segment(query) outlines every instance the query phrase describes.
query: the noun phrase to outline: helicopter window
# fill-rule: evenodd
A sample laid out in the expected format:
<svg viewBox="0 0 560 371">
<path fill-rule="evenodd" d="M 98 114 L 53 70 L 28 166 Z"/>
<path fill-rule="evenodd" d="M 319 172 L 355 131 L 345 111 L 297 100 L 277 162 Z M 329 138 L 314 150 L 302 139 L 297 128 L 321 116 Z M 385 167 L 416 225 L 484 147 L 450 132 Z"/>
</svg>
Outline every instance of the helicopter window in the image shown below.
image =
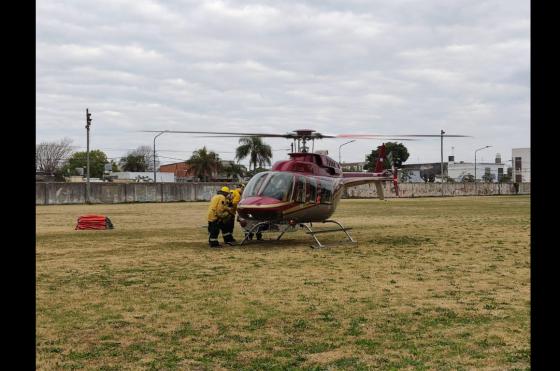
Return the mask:
<svg viewBox="0 0 560 371">
<path fill-rule="evenodd" d="M 321 180 L 320 183 L 321 193 L 321 197 L 320 201 L 321 203 L 325 203 L 327 204 L 332 203 L 333 191 L 332 183 L 328 181 L 324 180 Z"/>
<path fill-rule="evenodd" d="M 293 184 L 293 175 L 285 173 L 273 173 L 269 178 L 262 191 L 260 191 L 259 195 L 274 198 L 281 201 L 286 201 L 290 198 Z"/>
<path fill-rule="evenodd" d="M 297 202 L 305 202 L 305 178 L 302 176 L 297 176 L 295 183 L 293 195 L 293 200 Z"/>
<path fill-rule="evenodd" d="M 306 178 L 306 202 L 308 202 L 315 203 L 316 199 L 316 190 L 317 186 L 315 178 L 314 178 L 308 177 L 310 178 Z"/>
<path fill-rule="evenodd" d="M 271 173 L 267 172 L 261 172 L 252 177 L 245 188 L 244 192 L 243 193 L 243 198 L 252 197 L 252 196 L 256 196 L 259 189 L 263 183 L 267 175 Z"/>
</svg>

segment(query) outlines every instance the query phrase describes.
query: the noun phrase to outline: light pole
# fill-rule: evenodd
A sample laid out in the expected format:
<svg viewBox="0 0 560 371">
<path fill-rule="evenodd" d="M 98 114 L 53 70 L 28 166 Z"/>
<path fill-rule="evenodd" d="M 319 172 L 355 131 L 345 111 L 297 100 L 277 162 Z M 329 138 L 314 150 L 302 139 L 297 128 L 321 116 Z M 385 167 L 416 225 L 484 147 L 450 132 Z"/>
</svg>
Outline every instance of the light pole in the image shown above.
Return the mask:
<svg viewBox="0 0 560 371">
<path fill-rule="evenodd" d="M 339 146 L 339 165 L 341 162 L 341 147 L 345 145 L 356 141 L 354 140 L 353 140 L 346 142 Z"/>
<path fill-rule="evenodd" d="M 156 138 L 168 131 L 166 130 L 164 130 L 156 135 L 154 138 L 153 143 L 153 154 L 154 178 L 154 183 L 157 183 L 156 172 Z"/>
<path fill-rule="evenodd" d="M 86 203 L 90 203 L 90 166 L 89 145 L 89 137 L 91 121 L 91 115 L 88 110 L 88 108 L 86 108 L 86 121 L 87 139 L 86 160 L 87 172 L 86 193 Z"/>
<path fill-rule="evenodd" d="M 442 198 L 444 195 L 444 188 L 443 184 L 444 178 L 443 159 L 443 136 L 445 133 L 443 129 L 441 131 L 441 171 L 441 184 L 442 184 L 441 188 Z"/>
<path fill-rule="evenodd" d="M 474 168 L 475 166 L 474 173 L 475 171 L 474 178 L 475 186 L 475 190 L 476 192 L 477 176 L 477 166 L 476 153 L 481 150 L 492 147 L 490 146 L 484 146 L 486 147 L 482 147 L 476 150 L 475 151 L 475 161 Z"/>
</svg>

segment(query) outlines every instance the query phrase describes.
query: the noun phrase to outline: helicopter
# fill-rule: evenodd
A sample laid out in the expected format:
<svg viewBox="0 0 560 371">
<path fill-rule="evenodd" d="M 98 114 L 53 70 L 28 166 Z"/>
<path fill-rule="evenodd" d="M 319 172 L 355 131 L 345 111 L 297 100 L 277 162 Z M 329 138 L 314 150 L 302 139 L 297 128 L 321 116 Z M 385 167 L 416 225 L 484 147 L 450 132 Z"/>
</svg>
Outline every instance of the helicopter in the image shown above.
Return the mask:
<svg viewBox="0 0 560 371">
<path fill-rule="evenodd" d="M 387 159 L 385 144 L 381 145 L 374 172 L 343 172 L 339 163 L 327 155 L 313 152 L 315 139 L 337 138 L 411 140 L 415 137 L 440 137 L 440 135 L 426 135 L 422 134 L 398 135 L 404 138 L 393 138 L 397 135 L 353 134 L 325 135 L 310 129 L 299 129 L 285 134 L 185 131 L 164 130 L 169 133 L 203 134 L 215 137 L 273 137 L 293 139 L 292 150 L 288 159 L 275 162 L 270 170 L 255 174 L 246 184 L 240 201 L 237 206 L 237 220 L 244 231 L 245 238 L 240 242 L 240 246 L 253 239 L 254 234 L 260 241 L 263 232 L 280 232 L 275 240 L 280 240 L 285 233 L 304 229 L 315 241 L 313 248 L 326 247 L 317 238 L 316 234 L 339 232 L 345 233 L 347 240 L 339 242 L 358 243 L 348 232 L 351 228 L 345 227 L 336 220 L 329 219 L 335 211 L 346 188 L 373 183 L 376 187 L 378 199 L 384 200 L 383 185 L 387 182 L 392 182 L 395 193 L 398 197 L 398 181 L 397 170 L 393 161 L 391 169 L 385 169 L 384 163 Z M 313 223 L 334 224 L 332 229 L 313 229 Z M 467 137 L 464 135 L 446 135 L 446 137 Z M 308 143 L 313 143 L 311 152 Z M 162 132 L 145 130 L 142 132 Z"/>
</svg>

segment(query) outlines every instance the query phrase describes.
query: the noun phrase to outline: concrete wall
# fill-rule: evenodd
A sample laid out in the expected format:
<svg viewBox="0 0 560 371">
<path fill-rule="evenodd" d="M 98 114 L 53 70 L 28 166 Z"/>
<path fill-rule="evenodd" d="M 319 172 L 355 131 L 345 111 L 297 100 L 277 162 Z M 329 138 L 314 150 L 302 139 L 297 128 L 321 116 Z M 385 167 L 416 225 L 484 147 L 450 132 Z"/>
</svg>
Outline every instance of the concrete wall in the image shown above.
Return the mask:
<svg viewBox="0 0 560 371">
<path fill-rule="evenodd" d="M 90 183 L 90 203 L 158 202 L 199 201 L 208 201 L 224 185 L 231 186 L 235 184 L 212 183 L 97 183 Z M 36 185 L 36 205 L 63 204 L 80 204 L 86 202 L 86 183 L 38 183 Z"/>
<path fill-rule="evenodd" d="M 487 183 L 451 183 L 443 183 L 443 196 L 450 196 L 494 195 L 523 194 L 530 194 L 530 183 L 525 183 L 519 184 L 519 188 L 517 193 L 513 184 Z M 399 183 L 399 189 L 400 197 L 437 197 L 442 195 L 442 183 Z M 376 187 L 372 184 L 367 184 L 347 189 L 343 198 L 368 198 L 377 197 Z M 386 182 L 384 189 L 384 194 L 386 198 L 396 197 L 394 193 L 391 182 Z"/>
<path fill-rule="evenodd" d="M 208 201 L 225 183 L 90 183 L 90 203 L 159 202 L 200 201 Z M 36 186 L 36 205 L 63 204 L 78 204 L 85 203 L 86 183 L 46 183 L 38 182 Z M 444 196 L 487 195 L 516 194 L 514 184 L 477 184 L 475 189 L 474 183 L 444 184 Z M 434 197 L 441 196 L 441 183 L 403 183 L 399 185 L 401 197 Z M 378 197 L 373 183 L 356 187 L 349 188 L 343 198 L 367 198 Z M 386 182 L 384 189 L 385 198 L 395 197 L 391 182 Z M 521 183 L 519 188 L 518 194 L 530 194 L 530 183 Z M 225 184 L 230 187 L 234 184 Z"/>
</svg>

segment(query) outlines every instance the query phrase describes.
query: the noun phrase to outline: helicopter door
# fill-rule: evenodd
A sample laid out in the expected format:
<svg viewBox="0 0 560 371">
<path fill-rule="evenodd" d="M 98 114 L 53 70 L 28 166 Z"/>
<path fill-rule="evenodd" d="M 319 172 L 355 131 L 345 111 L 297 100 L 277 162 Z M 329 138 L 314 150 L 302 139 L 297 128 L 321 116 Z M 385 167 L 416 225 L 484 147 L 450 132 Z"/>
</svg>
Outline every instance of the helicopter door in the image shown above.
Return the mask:
<svg viewBox="0 0 560 371">
<path fill-rule="evenodd" d="M 333 183 L 327 180 L 320 180 L 321 192 L 321 197 L 320 202 L 324 204 L 328 204 L 332 203 L 333 193 Z"/>
<path fill-rule="evenodd" d="M 296 202 L 303 203 L 305 202 L 305 178 L 300 175 L 296 175 L 294 180 L 295 180 L 293 195 L 292 200 Z"/>
<path fill-rule="evenodd" d="M 316 179 L 314 178 L 309 177 L 307 178 L 306 179 L 306 198 L 305 196 L 306 203 L 315 203 L 316 201 L 316 196 L 317 186 Z"/>
</svg>

